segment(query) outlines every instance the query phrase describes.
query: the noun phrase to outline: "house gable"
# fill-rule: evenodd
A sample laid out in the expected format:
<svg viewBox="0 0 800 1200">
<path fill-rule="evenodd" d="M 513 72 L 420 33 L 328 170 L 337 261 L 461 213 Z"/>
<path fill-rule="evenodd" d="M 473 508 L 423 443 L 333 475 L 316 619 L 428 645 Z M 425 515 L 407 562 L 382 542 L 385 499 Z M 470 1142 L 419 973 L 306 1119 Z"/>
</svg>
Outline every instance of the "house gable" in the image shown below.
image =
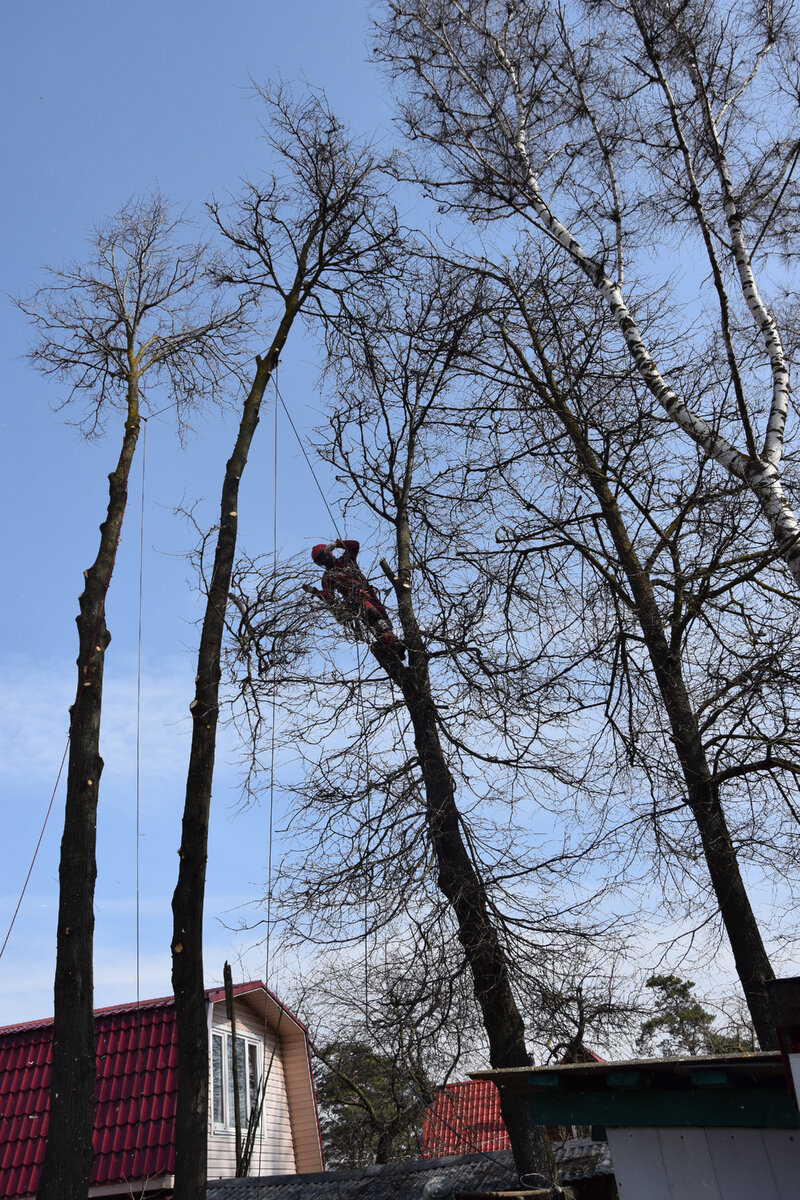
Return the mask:
<svg viewBox="0 0 800 1200">
<path fill-rule="evenodd" d="M 90 1195 L 111 1194 L 135 1180 L 139 1192 L 145 1179 L 148 1192 L 171 1187 L 174 1168 L 174 1121 L 177 1086 L 176 1018 L 172 996 L 125 1006 L 116 1006 L 95 1011 L 97 1078 L 95 1097 L 94 1155 Z M 305 1029 L 261 983 L 236 985 L 237 1017 L 259 1043 L 263 1042 L 266 1015 L 267 1051 L 260 1056 L 271 1067 L 263 1144 L 253 1156 L 253 1170 L 319 1170 L 322 1159 Z M 15 1200 L 35 1194 L 44 1154 L 48 1122 L 52 1026 L 51 1019 L 0 1028 L 0 1200 Z M 225 1023 L 223 988 L 206 992 L 210 1024 Z M 210 1176 L 214 1142 L 209 1134 L 209 1172 Z M 272 1158 L 272 1138 L 276 1138 L 275 1163 Z"/>
</svg>

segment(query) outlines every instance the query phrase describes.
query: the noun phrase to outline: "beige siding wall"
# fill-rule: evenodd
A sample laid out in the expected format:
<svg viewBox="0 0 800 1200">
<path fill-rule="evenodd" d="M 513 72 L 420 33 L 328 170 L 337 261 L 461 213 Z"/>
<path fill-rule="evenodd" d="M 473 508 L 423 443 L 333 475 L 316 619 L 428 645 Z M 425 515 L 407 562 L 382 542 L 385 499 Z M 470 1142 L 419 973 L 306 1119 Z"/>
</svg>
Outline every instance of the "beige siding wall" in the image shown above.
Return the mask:
<svg viewBox="0 0 800 1200">
<path fill-rule="evenodd" d="M 251 1174 L 269 1174 L 292 1173 L 298 1169 L 294 1148 L 286 1086 L 282 1047 L 276 1045 L 274 1034 L 270 1029 L 265 1036 L 263 1019 L 243 1000 L 235 1000 L 237 1035 L 255 1038 L 264 1048 L 262 1059 L 262 1070 L 269 1069 L 269 1076 L 262 1120 L 261 1136 L 256 1139 L 251 1162 Z M 208 1178 L 232 1177 L 235 1173 L 235 1144 L 233 1132 L 214 1129 L 212 1108 L 210 1103 L 209 1121 Z M 230 1023 L 225 1016 L 225 1006 L 223 1002 L 215 1004 L 211 1031 L 230 1032 Z"/>
<path fill-rule="evenodd" d="M 323 1169 L 319 1129 L 306 1039 L 302 1032 L 295 1027 L 283 1043 L 283 1056 L 289 1097 L 291 1102 L 292 1124 L 298 1172 L 315 1172 Z"/>
</svg>

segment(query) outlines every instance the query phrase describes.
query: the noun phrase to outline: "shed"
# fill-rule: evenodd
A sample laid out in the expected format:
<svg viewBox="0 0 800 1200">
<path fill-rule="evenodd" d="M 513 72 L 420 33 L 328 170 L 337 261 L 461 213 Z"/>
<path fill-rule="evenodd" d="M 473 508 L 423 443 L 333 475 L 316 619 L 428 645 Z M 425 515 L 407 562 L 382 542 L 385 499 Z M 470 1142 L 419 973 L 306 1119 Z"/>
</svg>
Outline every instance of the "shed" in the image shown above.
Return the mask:
<svg viewBox="0 0 800 1200">
<path fill-rule="evenodd" d="M 593 1126 L 597 1136 L 607 1138 L 621 1200 L 781 1200 L 795 1200 L 800 1192 L 800 1117 L 780 1053 L 574 1064 L 477 1073 L 477 1077 L 528 1094 L 533 1124 L 570 1123 Z"/>
</svg>

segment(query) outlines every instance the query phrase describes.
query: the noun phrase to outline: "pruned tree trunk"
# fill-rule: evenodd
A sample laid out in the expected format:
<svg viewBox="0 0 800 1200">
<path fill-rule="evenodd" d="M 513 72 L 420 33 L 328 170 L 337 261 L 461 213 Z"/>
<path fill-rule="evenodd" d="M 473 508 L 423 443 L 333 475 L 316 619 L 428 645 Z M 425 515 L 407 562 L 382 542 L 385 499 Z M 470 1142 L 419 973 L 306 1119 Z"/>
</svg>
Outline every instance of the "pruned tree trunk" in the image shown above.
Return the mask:
<svg viewBox="0 0 800 1200">
<path fill-rule="evenodd" d="M 42 372 L 70 384 L 69 400 L 84 398 L 88 409 L 80 423 L 91 436 L 102 429 L 109 404 L 121 408 L 127 418 L 119 462 L 111 476 L 108 508 L 97 559 L 85 574 L 86 586 L 80 598 L 78 688 L 72 712 L 65 823 L 61 859 L 50 1129 L 39 1194 L 50 1200 L 86 1200 L 92 1161 L 92 1108 L 95 1077 L 92 982 L 92 949 L 97 799 L 102 764 L 99 748 L 104 652 L 110 639 L 105 623 L 105 606 L 126 504 L 128 479 L 140 427 L 139 407 L 151 386 L 165 385 L 180 416 L 183 405 L 195 405 L 215 393 L 231 366 L 231 343 L 245 321 L 243 300 L 231 307 L 207 299 L 208 257 L 204 243 L 179 244 L 176 237 L 182 221 L 171 219 L 167 202 L 158 192 L 128 201 L 114 217 L 94 228 L 90 260 L 48 270 L 49 281 L 18 306 L 32 318 L 38 334 L 29 357 Z"/>
<path fill-rule="evenodd" d="M 118 466 L 109 477 L 109 501 L 97 558 L 85 574 L 85 584 L 76 621 L 79 635 L 78 686 L 71 712 L 70 739 L 64 830 L 61 845 L 59 873 L 60 878 L 49 1124 L 44 1162 L 37 1193 L 40 1200 L 87 1200 L 92 1164 L 93 1103 L 96 1072 L 93 1009 L 93 904 L 96 875 L 96 833 L 99 784 L 103 763 L 99 749 L 104 657 L 110 638 L 105 621 L 105 600 L 112 575 L 127 499 L 128 478 L 140 428 L 137 385 L 134 379 L 128 388 L 128 414 Z"/>
<path fill-rule="evenodd" d="M 175 1200 L 195 1200 L 205 1194 L 207 1170 L 208 1083 L 209 1051 L 202 948 L 204 897 L 210 809 L 219 709 L 220 660 L 228 595 L 236 548 L 239 486 L 257 426 L 262 398 L 300 302 L 288 308 L 267 356 L 258 359 L 255 376 L 244 405 L 234 450 L 226 466 L 222 490 L 219 531 L 199 646 L 195 696 L 190 706 L 193 726 L 185 799 L 178 879 L 173 898 L 172 978 L 176 1009 L 178 1056 L 178 1092 L 175 1125 L 176 1158 L 175 1175 Z"/>
<path fill-rule="evenodd" d="M 172 971 L 178 1031 L 178 1092 L 176 1116 L 176 1200 L 195 1200 L 205 1194 L 208 1096 L 208 1043 L 202 955 L 203 915 L 209 817 L 218 722 L 222 643 L 237 540 L 239 487 L 259 418 L 263 395 L 294 321 L 312 295 L 315 301 L 315 316 L 325 321 L 328 314 L 322 298 L 338 300 L 363 275 L 383 265 L 395 232 L 395 222 L 378 219 L 378 198 L 370 180 L 375 166 L 371 153 L 354 145 L 319 94 L 296 103 L 288 88 L 258 90 L 269 107 L 272 131 L 266 136 L 288 173 L 280 184 L 273 178 L 265 189 L 247 184 L 234 221 L 228 225 L 215 204 L 209 205 L 214 221 L 235 252 L 233 260 L 220 268 L 220 278 L 277 301 L 281 318 L 267 355 L 257 361 L 257 369 L 242 411 L 236 442 L 224 474 L 217 541 L 199 646 L 195 696 L 190 706 L 193 725 L 181 840 L 179 875 L 173 899 Z"/>
<path fill-rule="evenodd" d="M 404 666 L 393 652 L 380 646 L 373 647 L 374 655 L 401 692 L 410 717 L 425 790 L 427 828 L 438 870 L 438 886 L 452 908 L 488 1039 L 491 1066 L 497 1069 L 530 1066 L 531 1060 L 526 1046 L 524 1024 L 511 988 L 507 958 L 491 916 L 487 891 L 464 842 L 454 782 L 439 738 L 437 712 L 431 692 L 427 651 L 416 620 L 411 591 L 410 543 L 407 517 L 401 508 L 397 519 L 398 569 L 395 587 L 403 633 L 409 656 L 408 666 Z M 520 1175 L 540 1175 L 548 1185 L 557 1186 L 554 1156 L 546 1129 L 532 1125 L 527 1097 L 501 1089 L 501 1111 L 511 1142 L 516 1166 Z"/>
</svg>

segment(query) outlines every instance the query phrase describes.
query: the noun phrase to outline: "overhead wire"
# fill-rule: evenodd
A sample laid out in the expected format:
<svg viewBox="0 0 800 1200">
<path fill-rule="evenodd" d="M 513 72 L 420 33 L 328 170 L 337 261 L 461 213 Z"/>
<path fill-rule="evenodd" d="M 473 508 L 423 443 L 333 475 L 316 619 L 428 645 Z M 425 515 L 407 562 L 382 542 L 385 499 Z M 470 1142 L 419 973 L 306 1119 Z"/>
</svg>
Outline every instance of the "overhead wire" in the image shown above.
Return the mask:
<svg viewBox="0 0 800 1200">
<path fill-rule="evenodd" d="M 276 742 L 277 694 L 277 680 L 273 672 L 271 707 L 270 758 L 268 816 L 267 893 L 264 980 L 266 991 L 264 1013 L 264 1047 L 267 1051 L 269 985 L 271 976 L 271 951 L 274 822 L 274 786 Z M 278 568 L 278 486 L 279 398 L 284 411 L 288 413 L 280 395 L 278 383 L 278 366 L 276 365 L 273 377 L 276 398 L 274 407 L 273 428 L 273 460 L 272 587 L 271 592 L 273 604 L 276 596 Z M 258 1185 L 259 1199 L 261 1190 L 261 1166 L 267 1124 L 263 1115 L 266 1104 L 266 1093 L 278 1046 L 278 1040 L 284 1008 L 281 1003 L 269 1063 L 264 1065 L 257 1119 L 260 1125 Z"/>
<path fill-rule="evenodd" d="M 135 913 L 136 962 L 136 996 L 137 1010 L 140 1003 L 140 969 L 141 965 L 140 940 L 140 850 L 141 828 L 141 717 L 142 681 L 143 612 L 144 544 L 146 466 L 146 451 L 147 419 L 145 419 L 142 433 L 141 474 L 141 495 L 139 541 L 138 602 L 137 625 L 137 658 L 135 768 L 135 831 L 136 841 L 135 864 L 135 886 L 136 890 Z"/>
<path fill-rule="evenodd" d="M 361 644 L 356 643 L 356 652 L 358 683 L 358 701 L 361 719 L 361 734 L 363 738 L 366 771 L 365 792 L 366 817 L 365 880 L 363 900 L 363 953 L 364 975 L 364 1004 L 365 1026 L 368 1033 L 370 1026 L 369 959 L 369 907 L 371 872 L 368 861 L 369 857 L 371 837 L 371 771 L 369 745 L 369 738 L 366 725 L 363 685 L 361 653 Z"/>
<path fill-rule="evenodd" d="M 47 828 L 69 750 L 72 733 L 78 713 L 84 689 L 83 686 L 96 651 L 97 632 L 105 614 L 105 604 L 114 569 L 127 507 L 128 466 L 123 455 L 121 456 L 125 489 L 125 498 L 120 525 L 115 542 L 110 569 L 106 583 L 96 624 L 92 634 L 91 645 L 76 694 L 76 698 L 70 714 L 70 719 L 63 752 L 54 784 L 41 828 L 21 891 L 0 949 L 0 960 L 6 949 L 22 905 Z"/>
</svg>

